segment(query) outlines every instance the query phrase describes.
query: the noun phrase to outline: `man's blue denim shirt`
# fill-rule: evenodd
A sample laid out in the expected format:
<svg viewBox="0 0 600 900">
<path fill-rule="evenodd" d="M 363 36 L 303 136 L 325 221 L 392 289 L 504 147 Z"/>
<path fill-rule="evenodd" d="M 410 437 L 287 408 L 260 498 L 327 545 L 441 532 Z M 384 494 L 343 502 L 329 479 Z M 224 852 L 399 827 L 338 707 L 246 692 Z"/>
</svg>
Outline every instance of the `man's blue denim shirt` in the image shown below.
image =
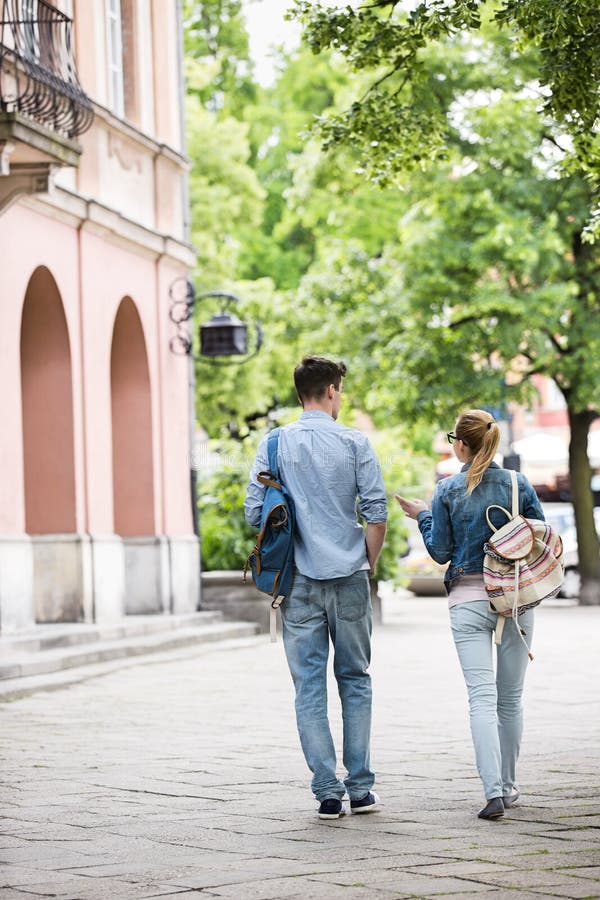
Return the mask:
<svg viewBox="0 0 600 900">
<path fill-rule="evenodd" d="M 486 507 L 495 504 L 503 507 L 510 512 L 512 507 L 512 493 L 510 473 L 492 462 L 484 474 L 481 482 L 469 496 L 466 487 L 466 473 L 470 464 L 466 463 L 460 473 L 439 481 L 433 494 L 431 510 L 423 511 L 418 514 L 417 520 L 427 551 L 436 562 L 443 564 L 450 561 L 444 580 L 448 590 L 454 580 L 466 574 L 477 574 L 483 572 L 484 544 L 493 535 L 486 519 Z M 524 475 L 517 473 L 519 492 L 519 512 L 529 518 L 546 520 L 535 490 Z M 506 524 L 507 518 L 500 510 L 492 510 L 489 516 L 496 528 Z"/>
<path fill-rule="evenodd" d="M 296 534 L 294 544 L 295 566 L 300 573 L 315 579 L 327 579 L 347 576 L 367 566 L 364 528 L 357 521 L 357 497 L 359 514 L 369 523 L 386 522 L 387 506 L 384 484 L 378 460 L 368 439 L 364 434 L 339 424 L 325 412 L 318 410 L 303 411 L 298 420 L 281 428 L 278 445 L 278 462 L 281 478 L 294 500 L 296 516 Z M 260 444 L 251 474 L 244 506 L 247 521 L 254 527 L 259 526 L 265 488 L 256 479 L 257 472 L 268 470 L 267 435 Z"/>
</svg>

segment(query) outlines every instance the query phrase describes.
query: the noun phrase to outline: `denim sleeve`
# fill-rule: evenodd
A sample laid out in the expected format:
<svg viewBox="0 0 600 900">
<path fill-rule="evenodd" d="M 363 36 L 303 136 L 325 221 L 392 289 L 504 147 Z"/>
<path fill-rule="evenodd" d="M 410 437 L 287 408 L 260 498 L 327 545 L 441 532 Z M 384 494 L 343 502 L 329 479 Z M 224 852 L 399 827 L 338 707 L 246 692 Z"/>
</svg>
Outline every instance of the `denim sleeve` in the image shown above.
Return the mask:
<svg viewBox="0 0 600 900">
<path fill-rule="evenodd" d="M 441 492 L 437 487 L 433 495 L 431 511 L 425 510 L 418 514 L 417 522 L 427 550 L 429 554 L 437 563 L 444 564 L 451 559 L 453 548 L 452 526 L 448 507 L 444 500 Z"/>
<path fill-rule="evenodd" d="M 244 503 L 244 510 L 246 519 L 250 525 L 256 528 L 260 527 L 260 522 L 265 491 L 265 486 L 257 481 L 257 474 L 262 471 L 269 470 L 267 448 L 268 435 L 263 438 L 260 444 L 257 453 L 251 472 Z"/>
<path fill-rule="evenodd" d="M 535 490 L 528 480 L 522 475 L 522 483 L 518 486 L 523 495 L 522 501 L 520 505 L 522 513 L 525 517 L 545 521 L 545 516 L 538 497 Z"/>
<path fill-rule="evenodd" d="M 367 523 L 382 523 L 387 521 L 387 503 L 384 482 L 379 462 L 369 441 L 366 438 L 364 444 L 357 446 L 356 450 L 357 472 L 357 486 L 359 501 L 359 510 L 361 515 Z"/>
</svg>

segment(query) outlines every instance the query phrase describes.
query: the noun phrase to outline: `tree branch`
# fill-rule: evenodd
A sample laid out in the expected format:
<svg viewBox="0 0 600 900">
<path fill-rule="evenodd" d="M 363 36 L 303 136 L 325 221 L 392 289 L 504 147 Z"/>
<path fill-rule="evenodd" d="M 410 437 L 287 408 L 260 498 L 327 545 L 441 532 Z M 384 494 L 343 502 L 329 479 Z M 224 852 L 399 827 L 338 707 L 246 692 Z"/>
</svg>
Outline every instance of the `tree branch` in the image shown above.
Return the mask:
<svg viewBox="0 0 600 900">
<path fill-rule="evenodd" d="M 379 78 L 368 87 L 366 91 L 360 99 L 358 103 L 362 103 L 369 95 L 373 91 L 378 87 L 385 81 L 392 76 L 397 72 L 399 67 L 394 66 L 394 67 L 387 71 L 384 75 Z"/>
<path fill-rule="evenodd" d="M 561 356 L 565 356 L 573 351 L 571 349 L 562 347 L 555 335 L 553 333 L 546 331 L 542 331 L 550 340 Z"/>
<path fill-rule="evenodd" d="M 544 133 L 542 136 L 544 140 L 548 141 L 558 148 L 562 152 L 560 153 L 566 154 L 567 150 L 561 146 L 559 142 L 549 133 Z"/>
<path fill-rule="evenodd" d="M 452 329 L 459 327 L 465 324 L 474 323 L 481 323 L 482 318 L 488 318 L 491 316 L 496 316 L 501 319 L 505 314 L 498 310 L 487 310 L 484 316 L 480 314 L 472 314 L 456 320 L 449 323 L 448 327 Z"/>
</svg>

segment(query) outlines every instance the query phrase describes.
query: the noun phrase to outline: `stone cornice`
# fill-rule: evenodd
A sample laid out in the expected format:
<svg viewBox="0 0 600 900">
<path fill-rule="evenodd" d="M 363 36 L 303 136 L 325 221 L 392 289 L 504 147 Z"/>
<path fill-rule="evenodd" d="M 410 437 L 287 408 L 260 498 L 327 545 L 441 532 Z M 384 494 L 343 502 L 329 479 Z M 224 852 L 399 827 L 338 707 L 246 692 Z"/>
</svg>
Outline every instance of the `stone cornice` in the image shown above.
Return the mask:
<svg viewBox="0 0 600 900">
<path fill-rule="evenodd" d="M 108 109 L 94 101 L 95 125 L 101 122 L 108 128 L 148 149 L 155 156 L 160 155 L 181 167 L 187 171 L 190 167 L 189 159 L 184 155 L 172 147 L 156 140 L 130 123 L 118 117 Z"/>
<path fill-rule="evenodd" d="M 195 264 L 195 254 L 192 247 L 170 235 L 157 232 L 129 219 L 118 212 L 105 206 L 94 199 L 88 199 L 63 187 L 55 187 L 51 195 L 34 195 L 22 199 L 21 203 L 41 214 L 77 229 L 79 228 L 101 236 L 136 253 L 155 259 L 167 257 L 190 268 Z"/>
</svg>

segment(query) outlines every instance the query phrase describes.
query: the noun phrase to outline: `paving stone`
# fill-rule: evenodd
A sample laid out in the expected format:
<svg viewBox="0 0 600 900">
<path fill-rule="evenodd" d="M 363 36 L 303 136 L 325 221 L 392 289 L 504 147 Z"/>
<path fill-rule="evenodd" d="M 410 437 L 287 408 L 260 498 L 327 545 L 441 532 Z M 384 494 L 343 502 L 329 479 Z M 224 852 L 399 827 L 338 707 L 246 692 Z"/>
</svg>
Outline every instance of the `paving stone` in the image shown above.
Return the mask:
<svg viewBox="0 0 600 900">
<path fill-rule="evenodd" d="M 32 894 L 27 892 L 18 890 L 19 889 L 7 888 L 2 888 L 2 900 L 32 900 Z"/>
<path fill-rule="evenodd" d="M 560 867 L 559 871 L 566 875 L 581 878 L 587 878 L 600 882 L 600 866 L 587 867 L 583 866 L 578 866 L 573 868 L 565 867 Z"/>
<path fill-rule="evenodd" d="M 316 880 L 343 885 L 362 883 L 374 886 L 381 886 L 404 893 L 424 897 L 432 896 L 438 894 L 461 894 L 465 891 L 486 893 L 489 884 L 480 884 L 473 879 L 462 879 L 445 876 L 422 875 L 414 872 L 402 871 L 384 867 L 375 871 L 371 868 L 360 870 L 353 870 L 315 877 Z"/>
<path fill-rule="evenodd" d="M 292 686 L 281 645 L 259 643 L 209 654 L 173 653 L 160 666 L 149 661 L 47 694 L 37 694 L 0 706 L 0 816 L 0 891 L 3 899 L 52 895 L 67 900 L 147 900 L 153 897 L 217 897 L 254 900 L 355 900 L 448 897 L 530 900 L 600 896 L 599 777 L 596 748 L 600 745 L 600 711 L 598 703 L 600 608 L 541 608 L 536 626 L 536 659 L 527 676 L 524 740 L 520 768 L 521 802 L 499 823 L 485 823 L 475 817 L 483 802 L 470 739 L 466 695 L 450 636 L 444 600 L 394 600 L 391 624 L 375 632 L 373 660 L 374 697 L 373 754 L 383 806 L 378 814 L 319 822 L 295 728 Z M 341 736 L 339 703 L 333 683 L 329 703 L 337 742 Z M 563 653 L 564 642 L 577 643 L 578 655 L 565 672 Z"/>
<path fill-rule="evenodd" d="M 48 881 L 29 883 L 23 888 L 24 896 L 35 897 L 46 897 L 50 896 L 57 897 L 61 900 L 80 900 L 84 898 L 88 900 L 101 900 L 111 897 L 110 890 L 116 891 L 112 896 L 129 900 L 142 900 L 155 888 L 145 885 L 125 882 L 116 884 L 107 879 L 99 884 L 90 883 L 90 879 L 75 876 L 65 877 L 58 873 L 52 880 L 51 885 Z M 163 897 L 179 893 L 176 887 L 162 886 Z M 2 895 L 3 900 L 5 895 L 3 890 Z"/>
<path fill-rule="evenodd" d="M 553 885 L 549 887 L 555 897 L 572 898 L 572 900 L 595 900 L 600 897 L 600 890 L 590 886 L 589 880 L 587 883 L 581 882 L 574 883 L 573 885 Z"/>
<path fill-rule="evenodd" d="M 391 897 L 390 891 L 384 890 L 379 891 L 371 885 L 359 886 L 361 885 L 343 886 L 319 883 L 308 877 L 280 879 L 276 878 L 257 882 L 243 886 L 243 900 L 279 900 L 283 897 L 288 898 L 312 898 L 343 897 L 356 898 L 356 900 L 369 900 L 371 896 Z M 240 885 L 228 885 L 214 890 L 215 896 L 240 900 Z"/>
<path fill-rule="evenodd" d="M 566 890 L 565 896 L 581 897 L 589 895 L 591 886 L 589 880 L 585 886 L 589 894 L 573 893 L 569 895 L 569 891 L 579 891 L 579 881 L 583 884 L 583 879 L 570 878 L 559 871 L 532 869 L 527 871 L 497 872 L 487 872 L 475 877 L 489 885 L 494 885 L 508 887 L 512 889 L 529 888 L 542 888 L 549 887 L 557 895 Z"/>
<path fill-rule="evenodd" d="M 543 898 L 556 897 L 558 896 L 551 892 L 551 888 L 532 891 L 519 889 L 515 890 L 495 889 L 490 887 L 484 897 L 490 897 L 494 900 L 543 900 Z M 460 896 L 460 900 L 467 897 L 471 897 L 475 900 L 482 900 L 482 893 L 466 894 Z"/>
<path fill-rule="evenodd" d="M 498 872 L 504 869 L 512 871 L 512 867 L 509 863 L 469 861 L 457 861 L 453 862 L 439 862 L 434 865 L 428 864 L 417 868 L 412 866 L 407 868 L 408 872 L 424 875 L 443 876 L 472 876 L 489 872 Z"/>
</svg>

